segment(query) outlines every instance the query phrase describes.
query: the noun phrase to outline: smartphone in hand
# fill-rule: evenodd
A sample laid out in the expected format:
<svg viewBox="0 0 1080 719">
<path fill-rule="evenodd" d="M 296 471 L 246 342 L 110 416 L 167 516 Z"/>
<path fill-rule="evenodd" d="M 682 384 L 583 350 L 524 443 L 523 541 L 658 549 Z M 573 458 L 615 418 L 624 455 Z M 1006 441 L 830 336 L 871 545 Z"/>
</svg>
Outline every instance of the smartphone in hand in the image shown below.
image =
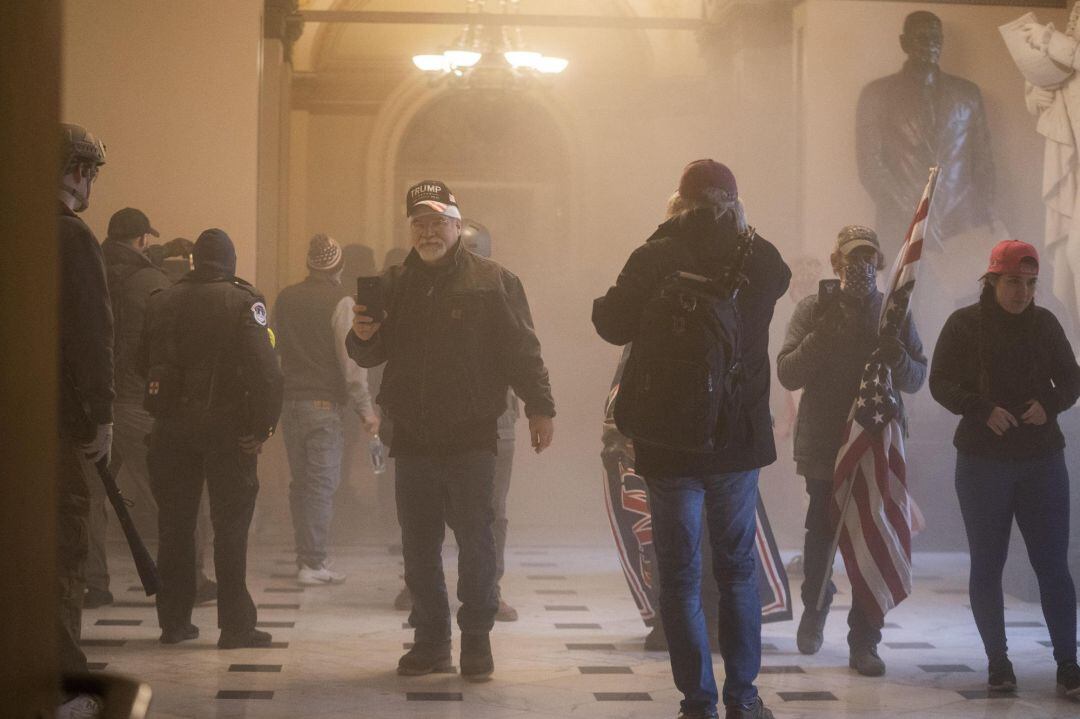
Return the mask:
<svg viewBox="0 0 1080 719">
<path fill-rule="evenodd" d="M 373 318 L 375 322 L 382 322 L 385 318 L 386 313 L 383 295 L 383 285 L 381 276 L 364 277 L 364 276 L 357 277 L 357 286 L 356 303 L 366 308 L 363 314 Z"/>
</svg>

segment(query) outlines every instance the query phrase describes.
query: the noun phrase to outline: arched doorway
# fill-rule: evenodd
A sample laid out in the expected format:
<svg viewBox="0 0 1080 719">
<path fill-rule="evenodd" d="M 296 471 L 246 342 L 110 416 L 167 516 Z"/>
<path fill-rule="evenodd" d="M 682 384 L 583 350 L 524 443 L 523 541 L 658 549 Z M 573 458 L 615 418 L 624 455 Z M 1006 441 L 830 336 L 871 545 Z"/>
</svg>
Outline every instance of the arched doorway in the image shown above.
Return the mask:
<svg viewBox="0 0 1080 719">
<path fill-rule="evenodd" d="M 562 264 L 567 247 L 555 238 L 565 238 L 571 197 L 567 180 L 571 175 L 569 154 L 560 126 L 542 104 L 525 93 L 464 91 L 443 93 L 414 115 L 400 141 L 394 172 L 394 202 L 398 204 L 410 185 L 423 179 L 442 179 L 455 191 L 464 216 L 480 221 L 492 231 L 495 258 L 528 280 Z M 405 222 L 394 223 L 394 245 L 401 247 L 409 245 Z"/>
</svg>

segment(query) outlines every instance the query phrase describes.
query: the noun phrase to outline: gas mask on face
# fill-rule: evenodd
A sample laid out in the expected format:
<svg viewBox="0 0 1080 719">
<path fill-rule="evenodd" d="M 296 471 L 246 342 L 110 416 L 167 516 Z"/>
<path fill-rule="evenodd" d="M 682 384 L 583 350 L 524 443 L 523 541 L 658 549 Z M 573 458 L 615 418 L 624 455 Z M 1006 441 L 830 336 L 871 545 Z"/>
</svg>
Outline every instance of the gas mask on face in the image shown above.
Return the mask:
<svg viewBox="0 0 1080 719">
<path fill-rule="evenodd" d="M 847 259 L 843 267 L 842 291 L 853 297 L 865 297 L 872 293 L 876 287 L 877 268 L 875 263 L 871 260 L 853 257 Z"/>
</svg>

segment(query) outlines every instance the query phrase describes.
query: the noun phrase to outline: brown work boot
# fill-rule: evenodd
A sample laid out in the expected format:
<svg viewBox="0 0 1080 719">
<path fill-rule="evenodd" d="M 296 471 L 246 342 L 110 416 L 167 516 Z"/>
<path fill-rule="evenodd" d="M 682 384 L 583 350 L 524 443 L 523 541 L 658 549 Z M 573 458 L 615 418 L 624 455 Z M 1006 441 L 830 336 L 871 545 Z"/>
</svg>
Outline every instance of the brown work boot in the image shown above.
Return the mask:
<svg viewBox="0 0 1080 719">
<path fill-rule="evenodd" d="M 412 648 L 400 658 L 397 670 L 399 675 L 416 676 L 450 670 L 452 667 L 451 642 L 448 640 L 444 642 L 416 642 Z"/>
<path fill-rule="evenodd" d="M 461 637 L 460 670 L 461 675 L 465 680 L 477 682 L 486 681 L 491 677 L 494 670 L 494 665 L 488 633 L 479 634 L 463 633 Z"/>
</svg>

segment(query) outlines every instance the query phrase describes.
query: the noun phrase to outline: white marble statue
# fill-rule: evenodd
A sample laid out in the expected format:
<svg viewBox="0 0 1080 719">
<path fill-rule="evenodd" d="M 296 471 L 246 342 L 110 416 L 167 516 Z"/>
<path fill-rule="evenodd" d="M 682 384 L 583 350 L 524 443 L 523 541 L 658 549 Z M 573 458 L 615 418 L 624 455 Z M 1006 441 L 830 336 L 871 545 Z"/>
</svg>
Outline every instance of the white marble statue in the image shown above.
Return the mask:
<svg viewBox="0 0 1080 719">
<path fill-rule="evenodd" d="M 1045 250 L 1053 264 L 1053 292 L 1069 310 L 1074 330 L 1080 330 L 1080 181 L 1080 154 L 1076 140 L 1080 133 L 1080 81 L 1074 71 L 1080 67 L 1080 2 L 1074 2 L 1066 29 L 1062 32 L 1055 29 L 1052 24 L 1026 23 L 1020 29 L 1030 46 L 1045 54 L 1069 73 L 1064 81 L 1055 85 L 1041 86 L 1026 82 L 1026 103 L 1030 112 L 1038 118 L 1037 130 L 1045 139 L 1043 198 L 1046 205 Z"/>
</svg>

